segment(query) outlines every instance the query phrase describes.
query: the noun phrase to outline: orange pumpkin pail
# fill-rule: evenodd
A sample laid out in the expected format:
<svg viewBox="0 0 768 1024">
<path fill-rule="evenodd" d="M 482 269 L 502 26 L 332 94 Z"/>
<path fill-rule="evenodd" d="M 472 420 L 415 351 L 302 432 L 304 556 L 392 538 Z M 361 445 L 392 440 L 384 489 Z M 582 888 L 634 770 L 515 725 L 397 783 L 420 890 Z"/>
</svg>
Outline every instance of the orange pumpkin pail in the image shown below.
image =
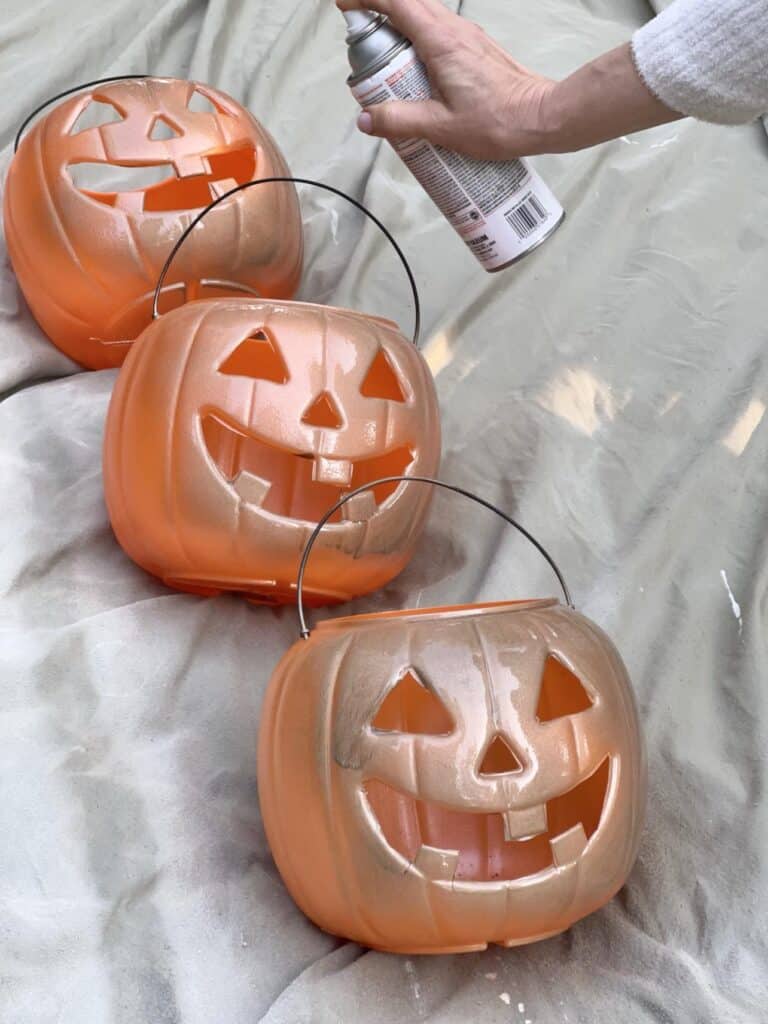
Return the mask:
<svg viewBox="0 0 768 1024">
<path fill-rule="evenodd" d="M 246 109 L 222 92 L 204 84 L 171 78 L 138 77 L 93 83 L 57 105 L 21 138 L 7 174 L 4 202 L 5 233 L 12 265 L 33 315 L 54 344 L 82 365 L 93 369 L 121 365 L 133 340 L 151 320 L 151 302 L 158 276 L 169 251 L 196 213 L 234 186 L 256 178 L 290 173 L 276 142 Z M 251 295 L 290 298 L 299 284 L 303 259 L 303 234 L 296 190 L 284 185 L 254 193 L 236 194 L 216 211 L 202 241 L 191 240 L 161 295 L 165 311 L 191 298 L 245 292 Z"/>
<path fill-rule="evenodd" d="M 637 852 L 644 810 L 646 780 L 643 747 L 631 685 L 619 654 L 603 632 L 566 602 L 535 600 L 369 614 L 323 622 L 310 634 L 304 617 L 299 580 L 301 638 L 282 659 L 269 684 L 260 725 L 258 771 L 261 810 L 271 848 L 284 882 L 301 909 L 325 931 L 375 948 L 402 953 L 441 953 L 483 949 L 490 943 L 511 946 L 554 936 L 608 901 L 626 881 Z"/>
<path fill-rule="evenodd" d="M 385 476 L 402 475 L 404 480 L 380 485 L 345 506 L 325 533 L 306 581 L 310 604 L 334 603 L 377 589 L 401 571 L 410 559 L 428 510 L 429 494 L 407 482 L 410 476 L 436 472 L 440 458 L 440 417 L 433 379 L 423 356 L 392 321 L 361 313 L 308 303 L 227 298 L 195 301 L 157 318 L 137 341 L 120 374 L 108 412 L 104 450 L 104 493 L 113 528 L 122 547 L 137 563 L 175 588 L 202 594 L 236 591 L 262 603 L 293 602 L 300 555 L 323 512 L 342 495 Z M 166 271 L 188 232 L 171 252 L 158 285 L 159 293 Z M 404 261 L 414 292 L 418 332 L 419 303 L 409 266 Z M 303 179 L 289 179 L 319 186 L 340 195 L 339 190 Z"/>
</svg>

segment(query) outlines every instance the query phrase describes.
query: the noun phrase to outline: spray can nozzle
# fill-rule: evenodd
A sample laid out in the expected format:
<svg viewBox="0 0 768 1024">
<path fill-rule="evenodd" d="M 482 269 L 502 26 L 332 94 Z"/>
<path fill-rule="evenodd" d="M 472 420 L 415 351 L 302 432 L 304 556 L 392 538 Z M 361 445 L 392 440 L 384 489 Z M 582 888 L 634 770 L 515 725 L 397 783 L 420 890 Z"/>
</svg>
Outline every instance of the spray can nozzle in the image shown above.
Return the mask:
<svg viewBox="0 0 768 1024">
<path fill-rule="evenodd" d="M 383 15 L 367 10 L 357 10 L 357 11 L 342 12 L 348 27 L 347 41 L 353 41 L 368 31 L 374 26 L 379 24 L 385 20 Z"/>
</svg>

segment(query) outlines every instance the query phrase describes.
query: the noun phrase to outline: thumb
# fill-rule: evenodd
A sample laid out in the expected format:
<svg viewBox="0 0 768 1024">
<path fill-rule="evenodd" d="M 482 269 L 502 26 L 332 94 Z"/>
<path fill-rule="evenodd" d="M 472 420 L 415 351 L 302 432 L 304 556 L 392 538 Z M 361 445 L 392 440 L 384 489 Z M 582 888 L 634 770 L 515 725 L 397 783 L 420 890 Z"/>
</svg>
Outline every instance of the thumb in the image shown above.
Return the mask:
<svg viewBox="0 0 768 1024">
<path fill-rule="evenodd" d="M 434 100 L 416 101 L 392 101 L 364 109 L 358 120 L 358 128 L 365 133 L 390 140 L 397 140 L 409 138 L 418 138 L 437 143 L 444 118 L 444 109 L 440 103 Z"/>
</svg>

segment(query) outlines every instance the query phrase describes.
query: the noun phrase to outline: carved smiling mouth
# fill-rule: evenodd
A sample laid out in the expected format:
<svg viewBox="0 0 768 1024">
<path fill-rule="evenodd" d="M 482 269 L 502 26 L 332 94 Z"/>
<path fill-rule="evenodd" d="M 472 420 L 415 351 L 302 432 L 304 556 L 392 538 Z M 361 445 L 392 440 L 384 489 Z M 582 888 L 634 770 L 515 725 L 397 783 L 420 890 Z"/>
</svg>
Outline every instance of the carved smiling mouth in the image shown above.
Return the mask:
<svg viewBox="0 0 768 1024">
<path fill-rule="evenodd" d="M 377 457 L 356 461 L 303 454 L 279 447 L 247 431 L 224 413 L 210 411 L 201 418 L 202 433 L 207 449 L 219 472 L 243 502 L 278 516 L 300 521 L 316 521 L 347 492 L 383 477 L 404 475 L 415 458 L 411 448 L 401 447 Z M 347 521 L 360 522 L 371 518 L 398 488 L 398 483 L 391 483 L 357 496 L 332 518 L 331 522 Z"/>
<path fill-rule="evenodd" d="M 240 184 L 255 178 L 256 154 L 252 145 L 222 152 L 212 152 L 200 158 L 200 164 L 207 172 L 179 177 L 171 163 L 130 165 L 83 162 L 69 165 L 67 169 L 74 186 L 85 195 L 105 205 L 138 212 L 180 211 L 204 208 L 213 200 Z"/>
<path fill-rule="evenodd" d="M 610 775 L 610 758 L 606 757 L 592 775 L 572 789 L 538 807 L 504 814 L 460 811 L 412 797 L 376 779 L 369 779 L 363 787 L 370 808 L 389 846 L 431 880 L 453 882 L 496 882 L 523 879 L 549 869 L 563 867 L 578 861 L 601 821 Z"/>
</svg>

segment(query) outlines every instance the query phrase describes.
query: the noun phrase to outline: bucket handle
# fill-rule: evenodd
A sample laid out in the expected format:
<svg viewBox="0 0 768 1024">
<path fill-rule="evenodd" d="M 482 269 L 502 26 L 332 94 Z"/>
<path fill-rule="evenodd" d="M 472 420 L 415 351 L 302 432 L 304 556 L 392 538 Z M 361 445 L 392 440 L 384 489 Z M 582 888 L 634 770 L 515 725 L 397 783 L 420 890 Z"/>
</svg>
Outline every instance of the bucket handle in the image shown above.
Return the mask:
<svg viewBox="0 0 768 1024">
<path fill-rule="evenodd" d="M 321 532 L 332 516 L 357 495 L 370 491 L 383 484 L 404 482 L 425 484 L 443 489 L 467 498 L 494 513 L 524 536 L 540 553 L 552 569 L 557 579 L 568 607 L 573 609 L 575 607 L 567 584 L 561 571 L 553 558 L 539 541 L 527 530 L 513 518 L 488 501 L 460 487 L 433 478 L 418 476 L 389 476 L 362 486 L 345 495 L 323 515 L 310 536 L 304 549 L 299 567 L 297 579 L 297 608 L 301 639 L 308 639 L 311 631 L 307 622 L 303 597 L 305 572 L 312 549 Z"/>
<path fill-rule="evenodd" d="M 360 202 L 336 187 L 309 178 L 285 176 L 272 176 L 266 178 L 256 179 L 236 186 L 216 198 L 192 220 L 173 246 L 162 269 L 155 289 L 152 308 L 152 318 L 156 320 L 160 316 L 158 306 L 161 293 L 171 265 L 179 250 L 191 233 L 209 212 L 231 197 L 255 186 L 276 183 L 290 183 L 307 185 L 321 189 L 347 201 L 377 226 L 393 247 L 406 273 L 413 297 L 414 317 L 413 343 L 418 349 L 421 326 L 421 303 L 418 288 L 411 268 L 402 250 L 390 232 L 378 218 Z"/>
<path fill-rule="evenodd" d="M 136 80 L 163 76 L 154 76 L 147 74 L 132 74 L 128 75 L 111 76 L 97 79 L 71 87 L 45 100 L 32 111 L 24 120 L 19 127 L 14 141 L 13 152 L 16 153 L 20 144 L 24 131 L 34 118 L 48 106 L 58 101 L 83 90 L 105 84 L 123 81 Z"/>
<path fill-rule="evenodd" d="M 402 250 L 390 232 L 377 217 L 360 202 L 338 188 L 311 179 L 286 176 L 276 176 L 262 179 L 256 179 L 240 185 L 224 193 L 213 201 L 194 218 L 174 245 L 162 269 L 154 294 L 152 308 L 152 319 L 159 318 L 159 298 L 172 262 L 184 242 L 192 231 L 212 209 L 235 194 L 260 184 L 281 183 L 305 184 L 324 190 L 346 200 L 377 226 L 393 247 L 406 273 L 413 297 L 414 309 L 414 320 L 413 343 L 418 348 L 421 329 L 421 303 L 417 285 L 411 268 Z M 24 131 L 37 115 L 50 105 L 73 94 L 102 85 L 118 82 L 160 77 L 142 73 L 136 74 L 111 76 L 93 80 L 68 88 L 43 101 L 21 123 L 14 140 L 13 153 L 17 153 Z M 231 287 L 254 295 L 253 289 L 231 282 Z"/>
</svg>

